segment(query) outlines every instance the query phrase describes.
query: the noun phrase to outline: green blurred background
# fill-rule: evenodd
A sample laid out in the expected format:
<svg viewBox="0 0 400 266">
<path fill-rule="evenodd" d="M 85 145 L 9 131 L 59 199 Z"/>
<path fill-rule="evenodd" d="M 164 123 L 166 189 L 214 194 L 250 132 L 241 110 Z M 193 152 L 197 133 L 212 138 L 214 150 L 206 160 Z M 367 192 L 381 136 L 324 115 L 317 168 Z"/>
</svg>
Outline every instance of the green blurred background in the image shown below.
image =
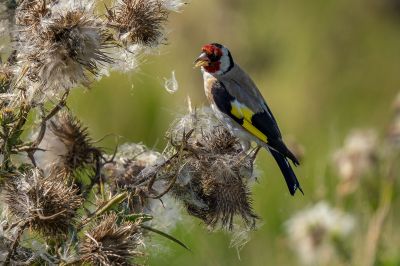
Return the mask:
<svg viewBox="0 0 400 266">
<path fill-rule="evenodd" d="M 306 195 L 290 196 L 278 169 L 269 155 L 263 150 L 257 161 L 257 166 L 261 170 L 260 183 L 254 185 L 254 208 L 262 218 L 261 227 L 252 233 L 250 242 L 240 251 L 240 260 L 236 250 L 229 247 L 230 236 L 222 232 L 211 233 L 197 220 L 184 214 L 185 219 L 192 222 L 184 222 L 171 233 L 189 246 L 193 252 L 187 252 L 175 244 L 155 237 L 156 249 L 151 249 L 147 263 L 155 265 L 296 265 L 296 257 L 288 247 L 283 223 L 302 207 L 307 206 L 319 199 L 334 197 L 329 185 L 337 181 L 325 174 L 334 149 L 342 144 L 344 136 L 353 128 L 375 127 L 383 131 L 390 118 L 391 111 L 390 106 L 400 87 L 400 1 L 394 0 L 265 0 L 193 0 L 179 13 L 170 15 L 168 45 L 161 48 L 159 55 L 149 56 L 144 59 L 139 70 L 134 73 L 114 73 L 94 84 L 89 91 L 74 90 L 69 102 L 70 107 L 90 130 L 95 140 L 111 133 L 124 137 L 119 141 L 142 142 L 152 148 L 162 150 L 166 143 L 164 133 L 177 115 L 185 113 L 187 109 L 186 97 L 190 96 L 195 107 L 207 104 L 204 95 L 201 75 L 198 69 L 193 69 L 192 63 L 199 53 L 201 45 L 211 42 L 219 42 L 226 45 L 231 51 L 235 60 L 252 76 L 267 100 L 279 123 L 284 137 L 294 139 L 305 147 L 305 157 L 301 166 L 296 169 Z M 164 90 L 164 77 L 169 78 L 173 69 L 180 87 L 174 95 Z M 101 144 L 111 150 L 115 143 L 115 137 L 109 136 Z"/>
</svg>

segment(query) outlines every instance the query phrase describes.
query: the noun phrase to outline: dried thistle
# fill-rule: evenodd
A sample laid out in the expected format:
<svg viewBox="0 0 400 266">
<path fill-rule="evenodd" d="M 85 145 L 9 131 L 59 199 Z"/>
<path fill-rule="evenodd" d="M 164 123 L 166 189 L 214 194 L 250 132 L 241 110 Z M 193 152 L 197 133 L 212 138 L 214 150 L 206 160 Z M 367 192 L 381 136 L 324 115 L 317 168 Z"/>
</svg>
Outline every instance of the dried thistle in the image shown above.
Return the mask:
<svg viewBox="0 0 400 266">
<path fill-rule="evenodd" d="M 130 212 L 152 214 L 155 209 L 159 213 L 164 212 L 160 210 L 157 205 L 160 201 L 149 199 L 145 191 L 149 190 L 144 186 L 149 179 L 144 178 L 143 174 L 148 171 L 153 171 L 157 168 L 156 165 L 162 165 L 165 159 L 160 153 L 150 150 L 146 147 L 144 145 L 132 143 L 125 143 L 118 148 L 118 152 L 115 154 L 113 162 L 105 165 L 102 172 L 103 178 L 110 186 L 112 193 L 117 193 L 121 190 L 127 190 L 131 193 L 128 198 L 128 206 Z M 160 184 L 157 180 L 150 190 L 162 190 L 164 186 Z M 164 203 L 165 198 L 163 198 Z"/>
<path fill-rule="evenodd" d="M 109 9 L 107 13 L 108 25 L 117 31 L 118 36 L 117 38 L 126 46 L 134 44 L 139 44 L 152 47 L 158 45 L 162 41 L 163 33 L 163 23 L 165 23 L 168 17 L 168 12 L 163 5 L 161 1 L 157 0 L 119 0 L 113 8 Z"/>
<path fill-rule="evenodd" d="M 189 213 L 201 219 L 208 225 L 213 228 L 219 223 L 224 228 L 232 229 L 235 215 L 239 215 L 246 225 L 254 226 L 257 216 L 251 208 L 251 194 L 248 188 L 248 182 L 252 178 L 254 157 L 244 153 L 238 139 L 234 136 L 208 113 L 207 109 L 184 117 L 171 128 L 170 135 L 172 146 L 170 152 L 176 154 L 163 177 L 169 179 L 176 175 L 177 180 L 172 190 L 174 195 L 185 204 Z M 181 142 L 180 138 L 184 132 L 193 132 L 186 140 Z M 177 172 L 171 171 L 170 168 L 179 170 Z"/>
<path fill-rule="evenodd" d="M 62 92 L 80 84 L 89 85 L 89 74 L 98 75 L 99 67 L 112 61 L 105 51 L 111 44 L 112 39 L 102 22 L 95 15 L 92 7 L 85 7 L 63 8 L 54 3 L 41 0 L 27 1 L 27 8 L 21 8 L 17 13 L 21 18 L 18 27 L 19 32 L 16 44 L 18 64 L 17 71 L 19 78 L 26 82 L 19 86 L 28 87 L 28 92 L 30 97 L 45 95 L 49 96 L 58 95 Z"/>
<path fill-rule="evenodd" d="M 83 127 L 81 123 L 68 111 L 60 111 L 55 117 L 48 122 L 46 132 L 39 148 L 46 150 L 45 152 L 38 151 L 35 155 L 36 163 L 44 169 L 54 168 L 59 172 L 63 172 L 67 175 L 77 170 L 84 169 L 90 169 L 94 170 L 96 167 L 96 163 L 100 160 L 101 152 L 98 148 L 94 147 L 90 138 L 86 127 Z"/>
<path fill-rule="evenodd" d="M 55 176 L 43 177 L 42 173 L 39 169 L 34 169 L 29 172 L 20 176 L 20 177 L 7 182 L 5 188 L 5 202 L 8 206 L 11 213 L 28 224 L 33 230 L 37 231 L 46 237 L 67 234 L 69 226 L 73 224 L 77 209 L 81 207 L 84 199 L 78 193 L 78 189 L 74 186 L 67 185 L 61 177 Z"/>
<path fill-rule="evenodd" d="M 142 242 L 142 237 L 139 226 L 139 223 L 125 222 L 118 223 L 118 218 L 116 214 L 112 213 L 111 214 L 103 216 L 103 218 L 91 229 L 86 233 L 84 238 L 83 238 L 79 248 L 82 262 L 94 265 L 133 265 L 131 261 L 135 258 L 143 255 L 138 249 Z"/>
<path fill-rule="evenodd" d="M 156 228 L 164 231 L 168 231 L 175 227 L 177 223 L 181 218 L 181 208 L 173 198 L 169 194 L 162 196 L 161 200 L 149 198 L 148 189 L 149 179 L 156 174 L 165 162 L 165 157 L 161 154 L 151 150 L 141 144 L 129 143 L 125 143 L 118 148 L 118 152 L 115 154 L 113 162 L 106 164 L 103 170 L 103 180 L 109 184 L 113 194 L 119 193 L 122 190 L 130 191 L 127 206 L 130 213 L 140 213 L 150 215 L 154 218 L 147 222 Z M 164 180 L 155 180 L 150 189 L 153 194 L 158 194 L 166 189 Z M 149 173 L 148 178 L 144 177 Z"/>
<path fill-rule="evenodd" d="M 30 28 L 34 30 L 45 16 L 49 14 L 50 10 L 48 4 L 47 6 L 48 1 L 42 0 L 27 0 L 25 1 L 21 1 L 21 3 L 17 8 L 15 17 L 17 25 L 32 27 Z"/>
</svg>

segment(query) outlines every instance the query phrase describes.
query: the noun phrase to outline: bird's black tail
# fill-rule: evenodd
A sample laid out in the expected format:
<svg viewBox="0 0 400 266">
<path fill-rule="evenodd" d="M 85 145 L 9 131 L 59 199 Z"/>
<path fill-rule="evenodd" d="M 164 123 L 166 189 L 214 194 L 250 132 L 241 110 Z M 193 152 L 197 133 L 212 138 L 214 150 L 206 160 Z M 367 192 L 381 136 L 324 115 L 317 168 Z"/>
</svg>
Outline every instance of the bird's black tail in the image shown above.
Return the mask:
<svg viewBox="0 0 400 266">
<path fill-rule="evenodd" d="M 294 195 L 297 189 L 299 189 L 302 193 L 304 196 L 304 193 L 296 176 L 290 164 L 289 163 L 288 159 L 278 152 L 270 148 L 269 150 L 273 156 L 277 163 L 284 177 L 291 195 Z"/>
</svg>

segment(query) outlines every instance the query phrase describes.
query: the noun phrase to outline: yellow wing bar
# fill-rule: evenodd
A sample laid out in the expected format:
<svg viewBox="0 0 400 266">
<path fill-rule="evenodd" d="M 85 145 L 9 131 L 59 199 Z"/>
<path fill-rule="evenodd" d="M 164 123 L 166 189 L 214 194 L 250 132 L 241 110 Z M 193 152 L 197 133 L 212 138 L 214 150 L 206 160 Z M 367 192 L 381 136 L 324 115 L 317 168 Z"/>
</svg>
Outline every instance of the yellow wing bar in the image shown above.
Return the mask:
<svg viewBox="0 0 400 266">
<path fill-rule="evenodd" d="M 231 114 L 237 118 L 243 120 L 242 125 L 244 128 L 254 136 L 266 143 L 268 142 L 267 137 L 267 136 L 254 126 L 251 121 L 252 121 L 252 117 L 255 113 L 246 106 L 240 103 L 236 100 L 235 100 L 231 102 Z"/>
</svg>

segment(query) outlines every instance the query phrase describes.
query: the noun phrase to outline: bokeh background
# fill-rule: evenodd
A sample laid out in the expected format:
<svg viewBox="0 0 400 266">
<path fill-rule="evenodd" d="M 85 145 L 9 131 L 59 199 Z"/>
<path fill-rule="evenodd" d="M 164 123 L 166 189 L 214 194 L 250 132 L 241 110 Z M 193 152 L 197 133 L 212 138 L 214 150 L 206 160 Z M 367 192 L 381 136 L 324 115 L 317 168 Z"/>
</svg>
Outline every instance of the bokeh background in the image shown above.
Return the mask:
<svg viewBox="0 0 400 266">
<path fill-rule="evenodd" d="M 301 166 L 296 169 L 306 195 L 290 196 L 277 167 L 270 156 L 264 151 L 258 156 L 259 181 L 253 188 L 255 209 L 262 219 L 257 230 L 251 233 L 251 240 L 239 251 L 229 246 L 231 236 L 223 232 L 210 233 L 199 221 L 186 215 L 181 223 L 171 233 L 189 246 L 192 251 L 188 252 L 174 243 L 155 237 L 147 265 L 297 265 L 299 261 L 293 250 L 289 248 L 285 222 L 296 213 L 320 200 L 335 202 L 338 179 L 332 169 L 332 153 L 342 145 L 346 135 L 355 128 L 375 128 L 380 136 L 384 136 L 393 112 L 391 106 L 400 87 L 400 2 L 396 0 L 283 0 L 191 0 L 180 13 L 170 15 L 168 45 L 163 47 L 158 55 L 143 57 L 139 72 L 122 74 L 114 73 L 93 84 L 90 90 L 74 90 L 69 100 L 69 106 L 90 130 L 93 137 L 99 139 L 107 135 L 100 145 L 112 151 L 118 135 L 121 141 L 141 142 L 150 147 L 162 150 L 166 143 L 164 133 L 172 121 L 187 110 L 187 96 L 191 98 L 193 106 L 199 107 L 207 104 L 204 95 L 201 75 L 198 69 L 193 69 L 192 63 L 199 53 L 201 45 L 211 42 L 219 42 L 226 45 L 231 51 L 235 60 L 253 77 L 277 118 L 285 139 L 300 144 L 304 150 L 304 156 Z M 176 93 L 168 93 L 164 88 L 164 78 L 169 78 L 174 70 L 180 87 Z M 376 265 L 400 265 L 400 255 L 393 254 Z M 392 249 L 400 245 L 400 233 L 393 229 L 389 243 L 393 243 Z M 364 219 L 360 226 L 359 236 L 363 236 L 363 226 L 369 219 Z M 350 213 L 359 211 L 349 204 L 345 210 Z M 396 219 L 390 219 L 391 226 L 395 229 Z"/>
</svg>

